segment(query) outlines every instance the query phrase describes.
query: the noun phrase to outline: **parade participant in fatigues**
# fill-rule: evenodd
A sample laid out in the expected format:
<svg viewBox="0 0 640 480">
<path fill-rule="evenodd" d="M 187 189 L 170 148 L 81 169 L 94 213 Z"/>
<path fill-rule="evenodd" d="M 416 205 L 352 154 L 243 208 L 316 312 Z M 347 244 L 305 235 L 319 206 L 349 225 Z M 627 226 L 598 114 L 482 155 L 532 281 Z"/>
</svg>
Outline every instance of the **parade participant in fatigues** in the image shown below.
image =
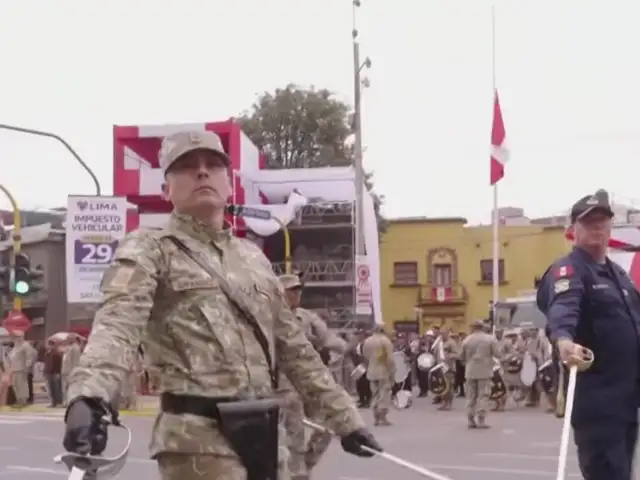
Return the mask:
<svg viewBox="0 0 640 480">
<path fill-rule="evenodd" d="M 33 361 L 35 350 L 24 338 L 24 332 L 20 331 L 15 331 L 14 335 L 14 346 L 9 354 L 9 361 L 11 376 L 11 383 L 15 396 L 17 407 L 23 407 L 27 405 L 29 393 L 28 386 L 28 374 Z"/>
<path fill-rule="evenodd" d="M 417 369 L 417 381 L 419 389 L 418 397 L 427 397 L 429 390 L 429 374 L 428 370 Z M 418 350 L 418 354 L 425 353 L 431 353 L 431 348 L 433 341 L 432 331 L 427 331 L 420 340 Z M 431 336 L 428 334 L 431 333 Z"/>
<path fill-rule="evenodd" d="M 286 376 L 281 376 L 278 393 L 285 401 L 282 410 L 283 422 L 287 435 L 287 444 L 289 451 L 289 469 L 293 480 L 307 480 L 312 468 L 316 465 L 329 446 L 332 436 L 325 432 L 314 431 L 307 444 L 305 428 L 302 421 L 306 414 L 302 399 Z M 303 283 L 298 275 L 287 274 L 279 277 L 279 281 L 284 289 L 288 305 L 293 311 L 308 339 L 318 352 L 325 351 L 343 353 L 346 347 L 344 342 L 328 329 L 327 324 L 314 313 L 299 306 L 303 287 Z M 322 425 L 325 419 L 321 418 L 311 418 Z"/>
<path fill-rule="evenodd" d="M 476 320 L 472 325 L 472 332 L 463 342 L 460 357 L 466 368 L 467 417 L 469 428 L 490 428 L 486 421 L 486 417 L 494 365 L 494 358 L 500 358 L 498 343 L 494 336 L 484 331 L 484 323 Z"/>
<path fill-rule="evenodd" d="M 496 329 L 494 334 L 498 343 L 498 350 L 500 355 L 498 359 L 497 359 L 500 363 L 502 368 L 504 369 L 504 358 L 512 354 L 512 344 L 510 340 L 504 336 L 504 330 L 500 329 Z M 502 396 L 504 397 L 494 401 L 494 406 L 493 411 L 504 411 L 506 405 L 507 399 L 507 395 Z M 504 374 L 503 379 L 504 381 Z"/>
<path fill-rule="evenodd" d="M 516 350 L 521 354 L 529 353 L 536 364 L 536 369 L 540 364 L 539 356 L 540 354 L 540 348 L 537 336 L 537 331 L 531 322 L 520 324 L 521 330 L 520 339 L 516 346 Z M 530 386 L 521 386 L 521 395 L 520 400 L 525 400 L 525 406 L 530 407 L 538 407 L 540 397 L 538 387 L 535 382 Z"/>
<path fill-rule="evenodd" d="M 103 419 L 130 367 L 130 363 L 145 333 L 145 353 L 151 363 L 160 369 L 162 378 L 160 412 L 154 424 L 150 448 L 163 480 L 190 480 L 208 478 L 235 480 L 288 478 L 286 464 L 278 459 L 278 400 L 273 396 L 278 386 L 278 370 L 290 380 L 312 413 L 326 419 L 325 425 L 342 437 L 342 448 L 357 455 L 372 456 L 360 447 L 380 448 L 365 426 L 349 395 L 337 385 L 288 306 L 268 260 L 254 243 L 234 237 L 224 223 L 225 204 L 231 192 L 228 170 L 229 162 L 218 136 L 209 132 L 179 132 L 164 139 L 158 159 L 165 176 L 162 193 L 175 206 L 167 226 L 157 230 L 131 232 L 122 240 L 100 285 L 104 298 L 94 318 L 93 329 L 79 363 L 69 377 L 64 446 L 69 452 L 99 454 L 107 447 Z"/>
<path fill-rule="evenodd" d="M 443 329 L 440 338 L 441 345 L 437 353 L 443 357 L 438 359 L 439 362 L 443 362 L 447 368 L 445 374 L 449 387 L 442 396 L 442 402 L 438 410 L 451 410 L 455 393 L 454 389 L 456 366 L 456 362 L 460 357 L 459 347 L 455 339 L 451 338 L 449 329 Z"/>
<path fill-rule="evenodd" d="M 370 382 L 366 375 L 361 375 L 356 382 L 356 389 L 359 400 L 358 405 L 359 408 L 369 408 L 372 400 L 372 394 Z M 362 350 L 364 342 L 368 337 L 367 332 L 359 332 L 353 346 L 350 350 L 350 355 L 352 359 L 352 363 L 356 366 L 366 362 L 365 361 Z"/>
<path fill-rule="evenodd" d="M 640 401 L 639 334 L 640 324 L 640 304 L 637 290 L 623 269 L 606 257 L 613 215 L 606 191 L 600 190 L 596 194 L 583 197 L 571 209 L 571 226 L 576 244 L 569 254 L 557 260 L 544 274 L 538 288 L 537 300 L 538 308 L 546 315 L 552 340 L 556 343 L 561 359 L 567 364 L 586 368 L 584 347 L 590 349 L 594 355 L 593 364 L 577 376 L 572 422 L 580 469 L 583 477 L 588 480 L 630 480 L 638 432 L 638 405 Z"/>
<path fill-rule="evenodd" d="M 395 372 L 395 365 L 392 358 L 393 350 L 393 345 L 391 341 L 385 333 L 383 327 L 379 326 L 374 330 L 374 334 L 365 340 L 362 350 L 365 359 L 367 363 L 367 377 L 371 384 L 371 388 L 373 395 L 372 404 L 374 419 L 375 426 L 387 426 L 391 424 L 387 417 L 392 398 L 391 395 Z"/>
</svg>

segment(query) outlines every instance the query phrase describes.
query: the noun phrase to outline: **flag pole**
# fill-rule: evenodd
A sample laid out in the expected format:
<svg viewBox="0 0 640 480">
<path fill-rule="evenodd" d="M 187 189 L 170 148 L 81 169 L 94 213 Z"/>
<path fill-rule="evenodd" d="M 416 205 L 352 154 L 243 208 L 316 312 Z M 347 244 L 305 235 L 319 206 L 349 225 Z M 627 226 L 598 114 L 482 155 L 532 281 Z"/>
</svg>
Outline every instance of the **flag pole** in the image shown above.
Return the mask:
<svg viewBox="0 0 640 480">
<path fill-rule="evenodd" d="M 496 313 L 496 306 L 499 299 L 499 262 L 500 258 L 499 237 L 499 223 L 500 221 L 498 209 L 498 181 L 493 184 L 493 214 L 492 225 L 493 229 L 492 254 L 492 286 L 493 316 L 493 325 L 495 331 Z M 491 17 L 492 21 L 492 76 L 493 100 L 495 102 L 496 88 L 496 44 L 495 21 L 495 5 L 492 5 Z"/>
</svg>

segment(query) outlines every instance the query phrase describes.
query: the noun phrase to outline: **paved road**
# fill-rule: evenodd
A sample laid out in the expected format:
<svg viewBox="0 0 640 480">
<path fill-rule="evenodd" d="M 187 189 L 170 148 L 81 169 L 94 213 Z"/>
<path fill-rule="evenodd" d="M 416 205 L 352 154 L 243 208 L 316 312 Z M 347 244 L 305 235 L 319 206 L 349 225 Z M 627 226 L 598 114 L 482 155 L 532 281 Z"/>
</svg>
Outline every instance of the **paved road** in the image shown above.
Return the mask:
<svg viewBox="0 0 640 480">
<path fill-rule="evenodd" d="M 492 429 L 484 431 L 469 431 L 466 427 L 462 402 L 458 403 L 452 412 L 437 412 L 429 402 L 418 400 L 410 410 L 392 412 L 393 427 L 375 429 L 381 442 L 390 452 L 421 464 L 455 480 L 497 480 L 517 477 L 554 479 L 555 475 L 560 428 L 560 421 L 541 411 L 520 410 L 497 414 L 491 417 Z M 54 477 L 63 478 L 66 474 L 63 468 L 52 463 L 52 457 L 59 453 L 62 428 L 62 418 L 29 412 L 16 414 L 0 413 L 0 479 L 41 480 Z M 319 467 L 313 480 L 418 480 L 422 477 L 381 459 L 362 460 L 342 453 L 337 441 Z M 155 464 L 148 459 L 147 446 L 152 419 L 132 416 L 125 419 L 134 432 L 134 442 L 127 466 L 119 478 L 124 479 L 157 478 Z M 124 436 L 118 431 L 110 440 L 110 451 L 116 451 L 124 442 Z M 574 454 L 568 463 L 570 478 L 579 478 Z M 366 418 L 370 421 L 370 411 L 364 411 Z"/>
</svg>

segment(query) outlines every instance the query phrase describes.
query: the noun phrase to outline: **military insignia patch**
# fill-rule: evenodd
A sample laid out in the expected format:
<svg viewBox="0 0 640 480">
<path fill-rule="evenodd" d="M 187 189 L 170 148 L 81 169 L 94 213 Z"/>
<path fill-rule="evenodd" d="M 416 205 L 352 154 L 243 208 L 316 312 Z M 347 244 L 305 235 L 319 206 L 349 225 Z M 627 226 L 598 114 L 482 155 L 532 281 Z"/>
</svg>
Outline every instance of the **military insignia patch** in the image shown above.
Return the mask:
<svg viewBox="0 0 640 480">
<path fill-rule="evenodd" d="M 554 277 L 558 279 L 563 278 L 571 277 L 573 275 L 574 271 L 571 265 L 563 265 L 565 266 L 556 267 L 553 272 L 554 273 Z"/>
<path fill-rule="evenodd" d="M 132 266 L 121 266 L 113 267 L 106 271 L 103 277 L 102 284 L 102 289 L 109 291 L 119 291 L 125 289 L 130 284 L 136 273 L 136 268 Z"/>
<path fill-rule="evenodd" d="M 558 294 L 568 291 L 570 287 L 570 283 L 568 279 L 559 279 L 561 280 L 557 280 L 554 284 L 554 291 L 557 295 Z"/>
</svg>

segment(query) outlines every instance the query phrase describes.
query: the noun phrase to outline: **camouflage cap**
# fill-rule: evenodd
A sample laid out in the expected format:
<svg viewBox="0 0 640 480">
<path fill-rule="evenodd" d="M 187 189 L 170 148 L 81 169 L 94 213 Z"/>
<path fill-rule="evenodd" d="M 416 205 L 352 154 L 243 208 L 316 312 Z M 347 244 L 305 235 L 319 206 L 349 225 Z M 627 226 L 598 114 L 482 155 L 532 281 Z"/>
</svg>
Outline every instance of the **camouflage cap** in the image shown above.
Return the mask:
<svg viewBox="0 0 640 480">
<path fill-rule="evenodd" d="M 227 167 L 230 165 L 230 160 L 224 149 L 221 139 L 216 133 L 208 131 L 187 131 L 171 134 L 163 139 L 159 155 L 159 164 L 164 174 L 180 157 L 195 150 L 208 150 L 213 152 L 222 159 Z"/>
<path fill-rule="evenodd" d="M 303 284 L 299 276 L 294 274 L 287 274 L 279 276 L 279 280 L 285 290 L 288 290 L 298 288 L 302 288 Z"/>
</svg>

